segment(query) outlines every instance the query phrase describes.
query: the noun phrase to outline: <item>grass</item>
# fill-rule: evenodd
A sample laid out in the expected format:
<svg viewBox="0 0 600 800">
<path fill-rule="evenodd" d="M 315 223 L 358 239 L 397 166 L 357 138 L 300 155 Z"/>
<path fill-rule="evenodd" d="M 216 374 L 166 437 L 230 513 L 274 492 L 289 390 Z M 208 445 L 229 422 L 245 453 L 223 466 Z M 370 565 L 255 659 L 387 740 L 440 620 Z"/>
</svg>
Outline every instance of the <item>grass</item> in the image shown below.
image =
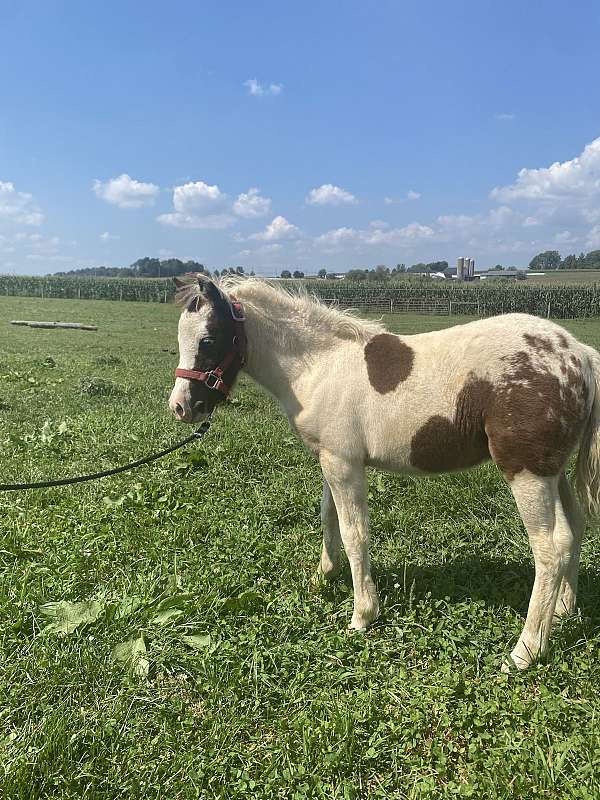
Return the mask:
<svg viewBox="0 0 600 800">
<path fill-rule="evenodd" d="M 597 798 L 600 794 L 599 541 L 591 534 L 584 545 L 579 613 L 555 629 L 548 658 L 525 674 L 508 677 L 499 674 L 500 660 L 518 638 L 532 582 L 532 565 L 524 532 L 505 484 L 493 466 L 431 481 L 371 473 L 372 559 L 382 602 L 382 619 L 365 635 L 347 634 L 352 598 L 349 574 L 325 589 L 312 583 L 320 551 L 318 466 L 293 437 L 270 398 L 245 379 L 233 402 L 219 412 L 210 433 L 200 444 L 131 474 L 77 487 L 0 496 L 0 796 L 9 800 L 40 798 L 133 798 L 179 800 L 190 798 Z M 185 434 L 165 407 L 176 359 L 176 310 L 169 305 L 0 298 L 0 392 L 1 480 L 52 477 L 100 469 L 138 457 Z M 30 330 L 7 325 L 13 317 L 97 323 L 99 332 Z M 449 318 L 403 317 L 388 320 L 395 329 L 404 333 L 447 326 Z M 600 344 L 599 324 L 577 319 L 564 325 L 589 343 Z"/>
</svg>

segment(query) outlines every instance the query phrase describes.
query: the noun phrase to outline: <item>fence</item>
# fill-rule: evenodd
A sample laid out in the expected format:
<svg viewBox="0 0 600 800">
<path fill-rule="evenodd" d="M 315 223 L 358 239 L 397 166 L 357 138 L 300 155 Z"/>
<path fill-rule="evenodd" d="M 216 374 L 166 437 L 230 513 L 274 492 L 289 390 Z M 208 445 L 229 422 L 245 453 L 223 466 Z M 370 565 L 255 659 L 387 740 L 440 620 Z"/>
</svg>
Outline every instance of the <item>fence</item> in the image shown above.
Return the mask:
<svg viewBox="0 0 600 800">
<path fill-rule="evenodd" d="M 343 298 L 322 298 L 322 301 L 328 305 L 346 309 L 354 309 L 370 313 L 386 314 L 403 313 L 413 313 L 431 315 L 448 315 L 452 313 L 452 302 L 445 299 L 417 298 L 404 299 L 384 298 L 373 299 L 369 298 L 352 300 Z"/>
</svg>

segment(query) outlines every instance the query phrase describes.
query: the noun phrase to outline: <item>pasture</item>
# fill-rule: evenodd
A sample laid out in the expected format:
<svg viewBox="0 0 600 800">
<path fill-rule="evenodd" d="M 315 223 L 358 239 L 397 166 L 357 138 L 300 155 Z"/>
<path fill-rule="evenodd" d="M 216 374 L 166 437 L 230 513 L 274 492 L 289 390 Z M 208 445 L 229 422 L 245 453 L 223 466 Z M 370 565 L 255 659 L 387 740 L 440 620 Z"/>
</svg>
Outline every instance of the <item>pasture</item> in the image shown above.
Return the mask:
<svg viewBox="0 0 600 800">
<path fill-rule="evenodd" d="M 210 433 L 199 443 L 138 471 L 79 487 L 0 495 L 0 797 L 10 800 L 38 798 L 166 799 L 209 798 L 597 798 L 600 793 L 600 661 L 600 538 L 591 529 L 583 547 L 578 614 L 556 626 L 548 657 L 525 673 L 507 677 L 498 672 L 505 645 L 517 641 L 534 574 L 528 544 L 507 486 L 492 465 L 434 481 L 371 473 L 372 564 L 382 603 L 382 616 L 366 635 L 346 633 L 353 598 L 348 570 L 331 586 L 314 582 L 320 551 L 320 469 L 295 439 L 271 399 L 244 378 L 231 403 L 217 411 Z M 172 305 L 5 297 L 0 298 L 0 481 L 38 479 L 105 469 L 153 451 L 190 432 L 175 422 L 166 405 L 175 366 L 177 311 Z M 391 329 L 406 334 L 459 323 L 455 318 L 403 315 L 385 319 Z M 13 328 L 10 318 L 78 321 L 98 325 L 98 332 Z M 585 342 L 600 347 L 600 328 L 594 320 L 568 320 L 564 325 Z"/>
</svg>

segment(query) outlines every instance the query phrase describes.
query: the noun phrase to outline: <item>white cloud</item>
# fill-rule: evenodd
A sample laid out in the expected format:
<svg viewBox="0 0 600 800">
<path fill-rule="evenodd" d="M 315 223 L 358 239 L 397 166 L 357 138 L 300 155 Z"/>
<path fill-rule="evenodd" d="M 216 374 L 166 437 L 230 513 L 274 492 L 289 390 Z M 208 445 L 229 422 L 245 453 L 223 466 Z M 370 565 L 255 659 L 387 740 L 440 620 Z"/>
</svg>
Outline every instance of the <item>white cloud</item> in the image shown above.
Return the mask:
<svg viewBox="0 0 600 800">
<path fill-rule="evenodd" d="M 173 202 L 174 212 L 159 215 L 156 219 L 163 224 L 179 228 L 200 229 L 211 229 L 216 230 L 230 227 L 235 221 L 234 217 L 224 208 L 227 203 L 227 195 L 220 191 L 218 185 L 210 185 L 200 181 L 196 181 L 177 186 L 173 189 Z"/>
<path fill-rule="evenodd" d="M 338 248 L 350 243 L 357 241 L 359 237 L 359 233 L 356 229 L 348 227 L 342 227 L 325 232 L 315 239 L 315 243 L 319 246 L 327 248 Z"/>
<path fill-rule="evenodd" d="M 435 231 L 429 226 L 418 223 L 412 223 L 400 228 L 392 228 L 386 223 L 377 221 L 370 224 L 369 228 L 365 230 L 359 230 L 348 227 L 342 227 L 328 231 L 315 239 L 315 244 L 325 250 L 336 251 L 350 245 L 359 246 L 405 246 L 413 243 L 432 239 L 435 235 Z"/>
<path fill-rule="evenodd" d="M 583 209 L 582 214 L 585 220 L 590 223 L 594 223 L 600 221 L 600 207 L 595 207 L 593 208 Z"/>
<path fill-rule="evenodd" d="M 496 120 L 503 121 L 511 121 L 515 119 L 516 115 L 513 113 L 508 113 L 504 112 L 506 113 L 496 113 L 494 116 Z"/>
<path fill-rule="evenodd" d="M 188 215 L 177 212 L 159 215 L 157 219 L 160 223 L 178 228 L 219 230 L 227 228 L 234 224 L 235 218 L 228 214 L 212 214 L 201 217 L 193 215 Z"/>
<path fill-rule="evenodd" d="M 44 216 L 36 205 L 31 194 L 17 191 L 13 183 L 0 181 L 0 219 L 4 219 L 17 224 L 38 226 L 44 221 Z"/>
<path fill-rule="evenodd" d="M 256 218 L 268 214 L 271 206 L 271 200 L 260 195 L 259 188 L 253 187 L 246 193 L 240 193 L 233 205 L 233 212 L 239 216 L 246 218 Z"/>
<path fill-rule="evenodd" d="M 574 159 L 563 162 L 556 162 L 546 168 L 532 169 L 524 168 L 520 170 L 516 181 L 508 186 L 494 188 L 491 193 L 492 198 L 507 202 L 523 199 L 528 200 L 556 200 L 568 197 L 586 199 L 600 193 L 600 136 L 586 146 L 581 154 Z"/>
<path fill-rule="evenodd" d="M 94 180 L 93 190 L 100 199 L 122 208 L 137 208 L 152 205 L 159 193 L 159 188 L 156 184 L 137 181 L 125 173 L 105 182 Z"/>
<path fill-rule="evenodd" d="M 420 198 L 421 197 L 421 193 L 411 190 L 409 190 L 406 196 L 408 200 L 416 200 Z"/>
<path fill-rule="evenodd" d="M 283 90 L 283 84 L 272 83 L 268 84 L 261 84 L 257 79 L 253 78 L 245 81 L 243 85 L 248 89 L 248 93 L 253 96 L 263 96 L 267 95 L 276 96 L 280 94 Z"/>
<path fill-rule="evenodd" d="M 106 232 L 101 233 L 99 237 L 102 241 L 106 242 L 111 241 L 115 241 L 120 239 L 121 238 L 117 235 L 110 234 L 108 231 L 104 231 Z"/>
<path fill-rule="evenodd" d="M 312 205 L 334 205 L 353 204 L 357 203 L 356 197 L 349 192 L 339 187 L 329 184 L 324 184 L 319 187 L 312 189 L 306 197 L 306 203 Z"/>
<path fill-rule="evenodd" d="M 540 220 L 537 217 L 533 216 L 529 216 L 524 219 L 523 223 L 523 227 L 529 227 L 538 226 L 542 224 Z"/>
<path fill-rule="evenodd" d="M 294 225 L 290 223 L 282 216 L 276 216 L 263 232 L 256 233 L 250 236 L 251 239 L 270 242 L 285 239 L 295 238 L 300 235 L 299 229 Z"/>
<path fill-rule="evenodd" d="M 221 206 L 226 200 L 226 195 L 222 193 L 217 185 L 209 185 L 201 181 L 196 181 L 176 186 L 173 192 L 173 205 L 176 212 L 184 214 L 200 213 L 213 209 L 217 206 Z"/>
<path fill-rule="evenodd" d="M 387 196 L 384 198 L 384 202 L 386 205 L 390 205 L 394 203 L 394 198 Z"/>
<path fill-rule="evenodd" d="M 400 228 L 372 228 L 368 231 L 361 232 L 361 240 L 369 245 L 400 245 L 430 239 L 435 236 L 435 231 L 429 226 L 414 222 Z"/>
<path fill-rule="evenodd" d="M 577 237 L 572 234 L 570 230 L 565 230 L 555 234 L 554 241 L 557 244 L 570 244 L 577 241 Z"/>
<path fill-rule="evenodd" d="M 586 241 L 586 247 L 589 249 L 593 249 L 600 248 L 600 224 L 593 227 L 588 233 Z"/>
</svg>

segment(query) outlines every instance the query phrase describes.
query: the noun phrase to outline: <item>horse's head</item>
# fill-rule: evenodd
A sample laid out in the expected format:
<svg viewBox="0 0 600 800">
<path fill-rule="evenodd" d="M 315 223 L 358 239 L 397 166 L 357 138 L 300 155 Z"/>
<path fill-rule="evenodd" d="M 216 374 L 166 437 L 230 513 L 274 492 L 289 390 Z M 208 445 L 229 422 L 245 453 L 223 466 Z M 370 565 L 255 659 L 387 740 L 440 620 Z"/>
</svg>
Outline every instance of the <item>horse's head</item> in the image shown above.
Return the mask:
<svg viewBox="0 0 600 800">
<path fill-rule="evenodd" d="M 243 328 L 243 313 L 239 304 L 225 294 L 208 278 L 202 275 L 193 275 L 182 279 L 176 278 L 176 300 L 182 307 L 178 330 L 179 360 L 175 382 L 168 404 L 179 420 L 188 423 L 198 422 L 212 412 L 216 405 L 225 400 L 245 359 L 245 336 Z"/>
</svg>

